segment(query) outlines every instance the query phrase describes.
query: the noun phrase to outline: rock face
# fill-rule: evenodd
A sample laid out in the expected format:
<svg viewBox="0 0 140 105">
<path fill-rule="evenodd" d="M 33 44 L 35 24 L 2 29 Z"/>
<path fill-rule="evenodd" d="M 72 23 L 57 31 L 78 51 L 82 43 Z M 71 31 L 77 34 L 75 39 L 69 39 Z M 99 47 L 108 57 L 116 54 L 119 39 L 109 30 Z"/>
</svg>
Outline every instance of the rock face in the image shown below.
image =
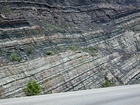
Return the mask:
<svg viewBox="0 0 140 105">
<path fill-rule="evenodd" d="M 137 3 L 140 1 L 138 0 L 45 0 L 43 1 L 51 5 L 66 5 L 73 6 L 74 5 L 75 6 L 88 5 L 92 3 L 113 3 L 124 4 Z M 34 0 L 30 0 L 32 1 Z M 39 3 L 39 0 L 38 1 Z"/>
<path fill-rule="evenodd" d="M 140 47 L 140 10 L 139 8 L 140 0 L 0 0 L 0 98 L 8 98 L 26 96 L 23 90 L 30 79 L 36 80 L 42 88 L 42 94 L 63 92 L 102 87 L 102 83 L 104 82 L 105 78 L 109 79 L 112 85 L 123 85 L 140 83 L 140 53 L 139 55 Z"/>
</svg>

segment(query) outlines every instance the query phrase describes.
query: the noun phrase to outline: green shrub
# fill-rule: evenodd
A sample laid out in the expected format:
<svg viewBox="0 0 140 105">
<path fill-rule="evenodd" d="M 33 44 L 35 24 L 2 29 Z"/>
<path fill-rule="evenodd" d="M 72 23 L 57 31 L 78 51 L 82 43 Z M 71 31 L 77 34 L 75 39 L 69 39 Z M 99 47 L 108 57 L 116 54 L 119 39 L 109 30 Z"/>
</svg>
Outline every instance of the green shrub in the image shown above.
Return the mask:
<svg viewBox="0 0 140 105">
<path fill-rule="evenodd" d="M 62 46 L 58 46 L 57 49 L 58 50 L 63 50 L 63 47 Z"/>
<path fill-rule="evenodd" d="M 7 6 L 4 6 L 0 7 L 1 12 L 4 13 L 8 13 L 11 14 L 9 13 L 13 14 L 14 13 L 12 9 L 11 9 Z"/>
<path fill-rule="evenodd" d="M 17 57 L 17 61 L 20 62 L 21 60 L 21 58 Z"/>
<path fill-rule="evenodd" d="M 51 24 L 47 24 L 47 27 L 49 27 L 53 29 L 56 29 L 57 31 L 58 27 L 56 27 L 56 26 Z"/>
<path fill-rule="evenodd" d="M 16 61 L 20 62 L 21 60 L 21 58 L 17 57 L 18 56 L 14 53 L 11 54 L 12 61 Z"/>
<path fill-rule="evenodd" d="M 83 49 L 91 53 L 91 56 L 96 56 L 96 55 L 98 52 L 98 46 L 93 46 L 95 47 L 88 47 Z"/>
<path fill-rule="evenodd" d="M 16 61 L 17 56 L 15 55 L 17 54 L 13 53 L 11 55 L 12 61 Z"/>
<path fill-rule="evenodd" d="M 64 24 L 64 27 L 67 31 L 68 29 L 68 24 Z"/>
<path fill-rule="evenodd" d="M 30 47 L 27 48 L 26 54 L 29 55 L 32 53 L 33 49 L 34 48 L 30 46 Z"/>
<path fill-rule="evenodd" d="M 47 51 L 46 54 L 48 55 L 52 55 L 54 53 L 51 51 Z"/>
<path fill-rule="evenodd" d="M 102 87 L 108 87 L 112 86 L 109 80 L 107 79 L 109 78 L 105 78 L 105 80 L 102 84 Z"/>
<path fill-rule="evenodd" d="M 69 46 L 69 49 L 72 50 L 76 50 L 77 49 L 76 46 Z"/>
<path fill-rule="evenodd" d="M 89 50 L 92 51 L 97 51 L 98 49 L 98 47 L 96 46 L 92 47 L 89 47 Z"/>
<path fill-rule="evenodd" d="M 96 46 L 92 47 L 85 48 L 85 50 L 88 50 L 94 52 L 92 51 L 96 52 L 95 51 L 97 52 L 98 51 L 98 47 Z"/>
<path fill-rule="evenodd" d="M 25 92 L 27 96 L 32 96 L 37 95 L 41 93 L 41 88 L 37 82 L 35 81 L 30 80 L 26 86 L 25 90 L 24 88 L 24 92 Z"/>
</svg>

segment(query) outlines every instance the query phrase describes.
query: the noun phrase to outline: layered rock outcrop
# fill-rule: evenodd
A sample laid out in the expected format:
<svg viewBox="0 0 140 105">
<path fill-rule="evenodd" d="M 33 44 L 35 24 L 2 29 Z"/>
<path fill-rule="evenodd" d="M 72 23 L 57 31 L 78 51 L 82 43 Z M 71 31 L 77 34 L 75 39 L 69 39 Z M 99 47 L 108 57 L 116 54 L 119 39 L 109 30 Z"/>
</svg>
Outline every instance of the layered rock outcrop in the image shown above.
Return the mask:
<svg viewBox="0 0 140 105">
<path fill-rule="evenodd" d="M 1 0 L 0 3 L 0 64 L 0 97 L 3 98 L 20 97 L 25 95 L 23 90 L 30 79 L 34 79 L 42 86 L 42 94 L 62 92 L 86 89 L 97 88 L 101 87 L 105 79 L 108 78 L 113 85 L 123 85 L 140 83 L 140 53 L 139 55 L 140 47 L 140 10 L 138 7 L 140 0 L 122 0 L 124 1 L 115 0 L 112 3 L 111 0 L 83 0 L 85 1 L 77 0 L 66 0 L 62 2 L 62 0 L 51 1 L 47 0 Z M 128 5 L 125 5 L 127 1 Z"/>
</svg>

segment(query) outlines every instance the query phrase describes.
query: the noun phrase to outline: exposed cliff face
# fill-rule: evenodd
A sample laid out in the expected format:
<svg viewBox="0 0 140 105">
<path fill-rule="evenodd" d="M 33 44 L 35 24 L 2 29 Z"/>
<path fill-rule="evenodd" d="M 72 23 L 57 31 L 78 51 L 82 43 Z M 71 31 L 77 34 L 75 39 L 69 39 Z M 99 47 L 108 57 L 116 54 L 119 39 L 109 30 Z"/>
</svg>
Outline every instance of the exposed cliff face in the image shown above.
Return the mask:
<svg viewBox="0 0 140 105">
<path fill-rule="evenodd" d="M 41 93 L 52 93 L 70 91 L 84 89 L 97 88 L 101 86 L 106 77 L 108 78 L 113 85 L 122 85 L 140 83 L 140 57 L 139 53 L 140 49 L 140 9 L 136 6 L 140 5 L 139 0 L 77 0 L 32 0 L 7 0 L 7 2 L 1 0 L 0 3 L 0 98 L 7 98 L 25 96 L 23 90 L 29 80 L 34 79 L 41 85 L 43 92 Z"/>
<path fill-rule="evenodd" d="M 89 5 L 95 3 L 111 3 L 115 4 L 113 3 L 121 4 L 125 4 L 126 5 L 131 3 L 131 4 L 135 3 L 139 3 L 140 1 L 138 0 L 24 0 L 26 3 L 28 1 L 42 3 L 46 3 L 50 5 L 51 5 L 55 6 L 53 5 L 58 6 L 58 5 L 65 6 L 76 6 Z M 15 1 L 20 1 L 18 0 L 12 0 Z"/>
<path fill-rule="evenodd" d="M 138 0 L 46 0 L 46 4 L 47 3 L 51 5 L 63 5 L 74 6 L 89 5 L 95 3 L 111 3 L 126 4 L 133 3 L 137 3 L 140 1 Z"/>
</svg>

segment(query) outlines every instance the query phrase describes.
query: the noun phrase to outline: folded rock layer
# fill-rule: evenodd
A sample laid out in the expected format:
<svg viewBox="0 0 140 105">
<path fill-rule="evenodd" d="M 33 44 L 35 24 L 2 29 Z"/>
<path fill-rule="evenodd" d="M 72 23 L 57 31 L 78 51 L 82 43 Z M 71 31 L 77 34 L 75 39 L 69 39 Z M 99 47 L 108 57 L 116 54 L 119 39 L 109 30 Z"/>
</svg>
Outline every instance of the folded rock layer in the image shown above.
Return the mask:
<svg viewBox="0 0 140 105">
<path fill-rule="evenodd" d="M 102 87 L 105 79 L 109 80 L 112 86 L 124 85 L 140 83 L 140 53 L 139 55 L 140 47 L 140 10 L 139 6 L 140 2 L 139 0 L 0 0 L 0 98 L 8 98 L 25 96 L 24 89 L 29 80 L 36 80 L 42 88 L 42 94 L 54 93 L 89 89 Z"/>
</svg>

